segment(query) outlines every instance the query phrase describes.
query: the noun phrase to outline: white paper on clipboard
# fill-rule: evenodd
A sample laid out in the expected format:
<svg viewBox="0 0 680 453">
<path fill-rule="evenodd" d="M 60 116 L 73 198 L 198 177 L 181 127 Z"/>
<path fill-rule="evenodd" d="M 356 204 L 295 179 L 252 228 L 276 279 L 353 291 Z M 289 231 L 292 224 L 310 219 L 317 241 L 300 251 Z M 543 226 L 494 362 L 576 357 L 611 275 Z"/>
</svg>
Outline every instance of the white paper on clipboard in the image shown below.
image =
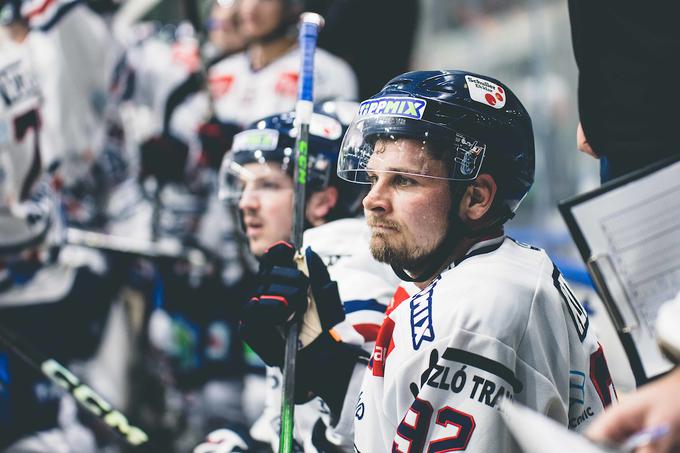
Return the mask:
<svg viewBox="0 0 680 453">
<path fill-rule="evenodd" d="M 620 330 L 630 335 L 638 352 L 645 376 L 653 377 L 669 370 L 673 365 L 661 355 L 656 343 L 655 336 L 656 316 L 661 305 L 674 298 L 680 290 L 680 160 L 668 166 L 627 182 L 570 206 L 570 211 L 590 251 L 590 264 L 595 264 L 610 293 L 612 301 L 605 301 L 614 305 L 619 317 Z"/>
</svg>

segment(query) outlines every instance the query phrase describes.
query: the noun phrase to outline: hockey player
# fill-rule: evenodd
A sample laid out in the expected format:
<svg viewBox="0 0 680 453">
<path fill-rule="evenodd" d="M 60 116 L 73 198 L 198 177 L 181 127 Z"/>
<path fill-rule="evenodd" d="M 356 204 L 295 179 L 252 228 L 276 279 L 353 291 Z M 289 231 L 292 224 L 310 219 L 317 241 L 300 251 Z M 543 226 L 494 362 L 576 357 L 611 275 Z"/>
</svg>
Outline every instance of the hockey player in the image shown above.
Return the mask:
<svg viewBox="0 0 680 453">
<path fill-rule="evenodd" d="M 353 362 L 341 342 L 327 341 L 323 357 L 335 356 L 331 366 L 336 381 L 325 379 L 328 371 L 315 370 L 315 378 L 300 379 L 298 393 L 312 393 L 336 402 L 339 390 L 361 378 L 361 389 L 353 407 L 355 451 L 436 452 L 459 450 L 479 452 L 519 452 L 497 412 L 500 398 L 512 398 L 573 429 L 581 430 L 616 397 L 603 352 L 588 324 L 588 316 L 544 251 L 514 241 L 504 235 L 503 224 L 512 216 L 534 181 L 534 149 L 531 119 L 519 100 L 505 85 L 495 79 L 461 71 L 427 71 L 402 74 L 391 81 L 377 95 L 364 102 L 345 136 L 339 158 L 338 173 L 343 179 L 371 185 L 362 203 L 371 232 L 370 249 L 376 259 L 388 263 L 403 280 L 414 283 L 412 294 L 398 293 L 380 329 L 368 370 L 358 368 L 343 386 L 337 380 Z M 260 296 L 261 303 L 280 296 L 292 307 L 300 307 L 297 294 L 271 289 Z M 318 352 L 310 346 L 298 351 L 298 361 L 318 360 Z M 280 350 L 260 344 L 269 354 L 280 355 Z M 326 327 L 320 337 L 331 335 Z"/>
<path fill-rule="evenodd" d="M 368 357 L 386 306 L 398 282 L 387 266 L 381 265 L 371 258 L 367 248 L 368 232 L 364 221 L 356 217 L 364 190 L 340 180 L 335 173 L 338 152 L 345 126 L 338 120 L 338 111 L 348 107 L 345 103 L 328 102 L 319 107 L 311 119 L 309 147 L 310 168 L 304 244 L 317 251 L 310 263 L 310 273 L 325 269 L 319 258 L 328 266 L 328 273 L 338 282 L 339 294 L 343 303 L 345 320 L 335 325 L 334 331 L 349 344 L 363 347 L 363 354 Z M 292 151 L 295 142 L 294 113 L 286 113 L 265 118 L 236 136 L 233 148 L 225 157 L 221 180 L 221 197 L 238 202 L 251 252 L 260 258 L 259 285 L 266 285 L 268 281 L 281 279 L 286 271 L 276 265 L 277 261 L 289 259 L 293 252 L 289 244 L 282 242 L 289 240 L 293 218 L 293 166 Z M 295 438 L 298 447 L 308 452 L 329 451 L 325 432 L 334 433 L 339 421 L 331 418 L 327 404 L 317 397 L 296 409 Z M 271 367 L 268 371 L 268 383 L 266 407 L 262 416 L 250 431 L 253 438 L 272 445 L 274 451 L 278 451 L 281 373 Z M 210 435 L 207 442 L 194 450 L 198 453 L 237 451 L 242 451 L 246 443 L 233 437 L 233 432 L 221 430 Z M 253 316 L 278 316 L 282 308 L 274 304 L 271 311 L 264 315 L 256 309 Z M 340 439 L 328 434 L 347 451 L 351 451 L 351 438 Z M 245 308 L 246 314 L 253 305 L 252 300 Z M 357 105 L 351 102 L 353 115 Z M 272 341 L 282 342 L 280 335 Z M 289 284 L 284 276 L 280 283 Z M 276 327 L 273 321 L 267 328 Z M 246 341 L 253 337 L 246 333 Z"/>
<path fill-rule="evenodd" d="M 105 179 L 101 175 L 91 176 L 92 168 L 102 156 L 105 133 L 104 113 L 111 70 L 113 41 L 104 21 L 79 0 L 7 0 L 7 12 L 11 11 L 17 21 L 25 24 L 29 30 L 22 45 L 32 62 L 44 100 L 42 115 L 41 149 L 46 169 L 59 164 L 58 174 L 63 186 L 62 194 L 67 203 L 66 211 L 69 221 L 81 224 L 96 222 L 101 193 L 109 188 L 103 187 Z"/>
<path fill-rule="evenodd" d="M 44 176 L 39 148 L 39 117 L 40 95 L 18 48 L 3 47 L 0 53 L 0 191 L 0 320 L 3 327 L 12 331 L 42 353 L 63 363 L 89 358 L 96 350 L 112 296 L 111 280 L 105 280 L 97 269 L 66 261 L 66 257 L 56 258 L 52 239 L 58 235 L 59 214 L 53 193 Z M 78 422 L 73 400 L 63 395 L 56 385 L 36 372 L 5 344 L 0 344 L 0 450 L 10 452 L 38 452 L 95 451 L 94 436 Z"/>
<path fill-rule="evenodd" d="M 296 25 L 302 9 L 300 0 L 243 0 L 239 2 L 240 31 L 248 43 L 246 50 L 225 59 L 211 67 L 208 74 L 210 90 L 214 100 L 215 115 L 221 123 L 245 126 L 260 118 L 293 109 L 296 100 L 300 55 L 296 39 Z M 319 48 L 316 53 L 314 94 L 316 100 L 356 100 L 357 86 L 354 74 L 347 64 Z"/>
</svg>

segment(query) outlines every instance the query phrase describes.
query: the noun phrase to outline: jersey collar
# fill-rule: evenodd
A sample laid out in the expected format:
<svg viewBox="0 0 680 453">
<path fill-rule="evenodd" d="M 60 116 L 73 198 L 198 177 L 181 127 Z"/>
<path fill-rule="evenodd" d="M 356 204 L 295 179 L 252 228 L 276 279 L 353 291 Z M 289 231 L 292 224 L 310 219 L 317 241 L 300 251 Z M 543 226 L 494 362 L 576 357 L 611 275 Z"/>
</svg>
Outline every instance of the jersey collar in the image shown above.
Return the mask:
<svg viewBox="0 0 680 453">
<path fill-rule="evenodd" d="M 480 255 L 492 252 L 498 249 L 502 245 L 506 238 L 506 235 L 503 233 L 499 233 L 501 234 L 493 238 L 483 240 L 476 243 L 471 247 L 465 255 L 452 263 L 447 269 L 447 270 L 452 268 L 458 265 L 465 260 L 471 257 Z"/>
</svg>

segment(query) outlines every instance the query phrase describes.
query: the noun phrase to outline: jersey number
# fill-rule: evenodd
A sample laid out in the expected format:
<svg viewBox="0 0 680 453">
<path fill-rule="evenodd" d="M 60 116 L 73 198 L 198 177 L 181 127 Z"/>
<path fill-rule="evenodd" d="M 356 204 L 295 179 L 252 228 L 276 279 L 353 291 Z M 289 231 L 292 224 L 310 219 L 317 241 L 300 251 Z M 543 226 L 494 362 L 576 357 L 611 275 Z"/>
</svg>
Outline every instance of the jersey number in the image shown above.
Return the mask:
<svg viewBox="0 0 680 453">
<path fill-rule="evenodd" d="M 475 424 L 473 416 L 455 409 L 448 406 L 442 408 L 437 412 L 435 423 L 445 429 L 451 425 L 455 430 L 454 435 L 430 441 L 426 451 L 424 448 L 434 410 L 429 402 L 416 398 L 409 410 L 397 429 L 397 434 L 392 446 L 392 453 L 417 453 L 421 452 L 434 453 L 465 450 L 475 428 Z"/>
<path fill-rule="evenodd" d="M 21 143 L 29 130 L 33 130 L 35 137 L 33 154 L 34 153 L 32 166 L 29 174 L 26 178 L 21 189 L 20 195 L 22 199 L 26 198 L 35 180 L 39 177 L 41 165 L 38 133 L 40 126 L 40 120 L 38 112 L 35 108 L 21 115 L 17 116 L 14 120 L 15 138 L 18 143 Z"/>
</svg>

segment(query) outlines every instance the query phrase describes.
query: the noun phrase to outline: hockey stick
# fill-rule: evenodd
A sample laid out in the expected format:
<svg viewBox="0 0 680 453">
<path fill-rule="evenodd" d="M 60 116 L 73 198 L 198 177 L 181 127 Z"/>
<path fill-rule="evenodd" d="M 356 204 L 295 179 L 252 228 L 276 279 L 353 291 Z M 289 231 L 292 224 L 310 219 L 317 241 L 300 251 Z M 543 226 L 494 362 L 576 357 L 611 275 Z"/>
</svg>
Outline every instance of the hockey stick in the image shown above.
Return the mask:
<svg viewBox="0 0 680 453">
<path fill-rule="evenodd" d="M 305 214 L 305 195 L 308 167 L 308 144 L 309 126 L 313 110 L 314 54 L 319 30 L 323 25 L 323 19 L 320 15 L 313 13 L 303 13 L 301 17 L 301 25 L 299 35 L 299 44 L 301 52 L 300 80 L 298 88 L 298 99 L 296 107 L 296 120 L 298 131 L 295 147 L 296 151 L 296 159 L 294 177 L 295 188 L 293 205 L 294 213 L 292 235 L 292 242 L 296 250 L 296 262 L 304 264 L 304 253 L 302 248 Z M 279 453 L 292 453 L 293 437 L 296 356 L 300 326 L 300 319 L 294 318 L 287 327 L 286 345 L 283 370 L 283 380 L 281 404 L 281 421 L 279 445 Z"/>
<path fill-rule="evenodd" d="M 19 358 L 73 396 L 76 401 L 82 408 L 105 424 L 110 430 L 118 435 L 130 446 L 140 448 L 149 446 L 149 437 L 143 430 L 130 424 L 126 416 L 115 408 L 92 389 L 83 383 L 71 372 L 55 360 L 46 357 L 23 342 L 13 333 L 4 326 L 0 325 L 0 342 Z"/>
<path fill-rule="evenodd" d="M 189 254 L 194 250 L 187 250 L 177 242 L 171 241 L 150 241 L 122 236 L 113 235 L 69 227 L 66 229 L 65 242 L 70 245 L 76 245 L 101 250 L 137 255 L 154 258 L 162 257 L 173 258 L 182 258 Z"/>
</svg>

